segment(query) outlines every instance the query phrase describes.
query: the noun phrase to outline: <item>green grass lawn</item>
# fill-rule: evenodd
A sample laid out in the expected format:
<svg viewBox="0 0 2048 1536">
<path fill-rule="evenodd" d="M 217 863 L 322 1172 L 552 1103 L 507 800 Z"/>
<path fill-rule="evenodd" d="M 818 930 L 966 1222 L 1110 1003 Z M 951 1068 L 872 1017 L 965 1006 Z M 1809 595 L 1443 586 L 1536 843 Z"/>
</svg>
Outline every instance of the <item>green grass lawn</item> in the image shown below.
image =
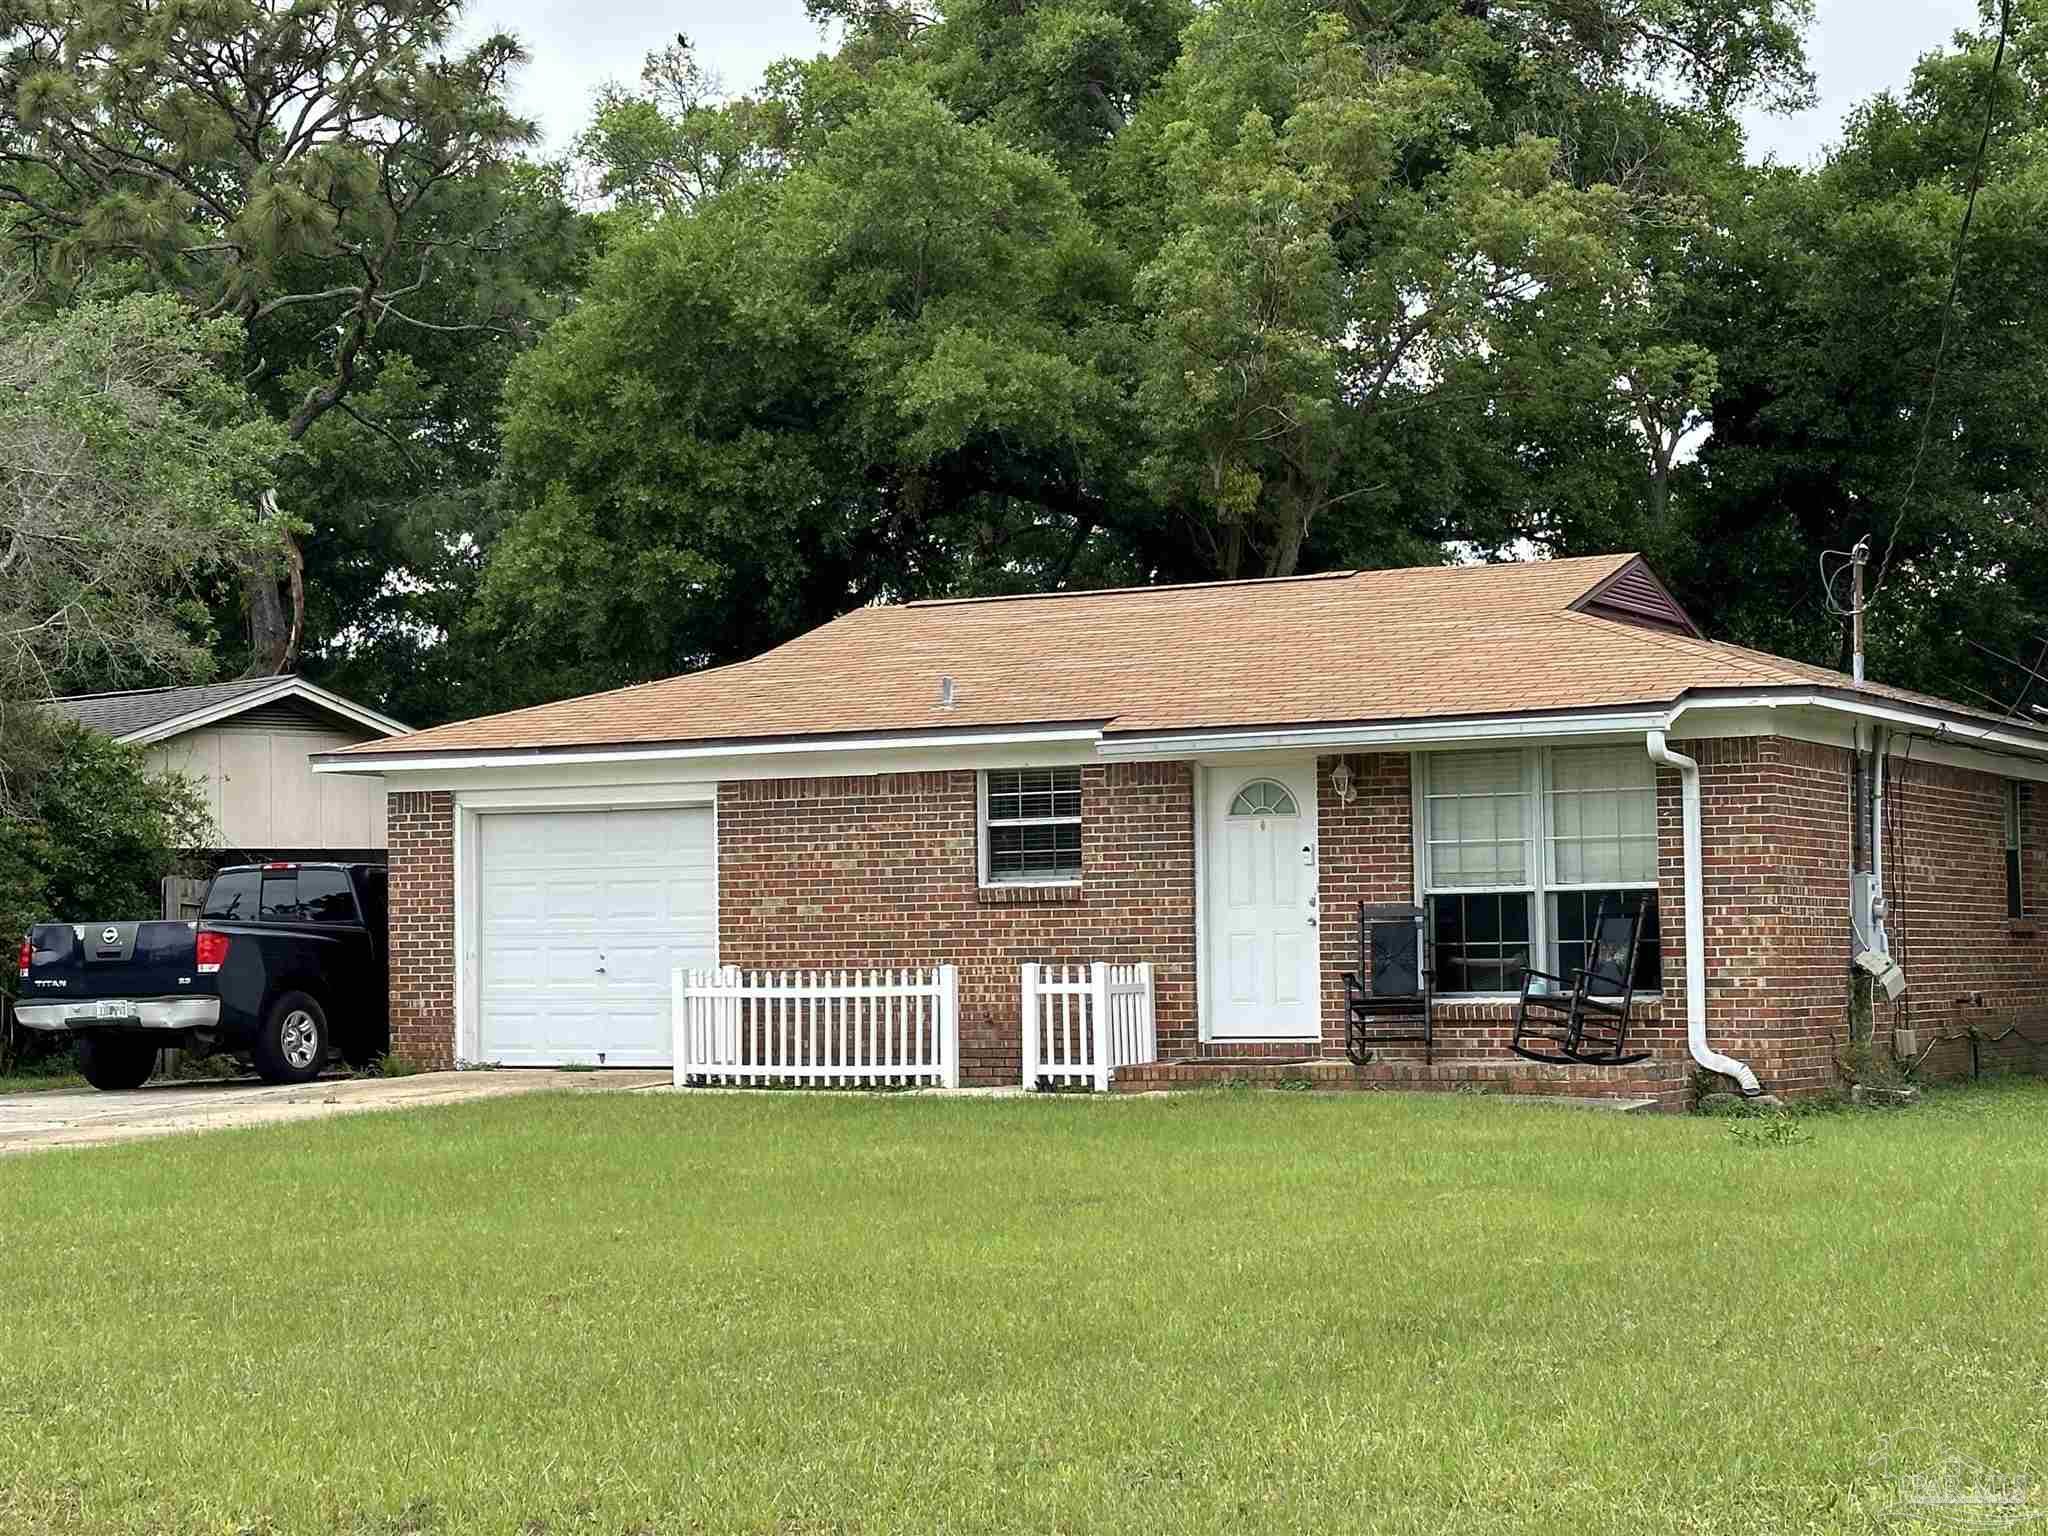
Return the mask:
<svg viewBox="0 0 2048 1536">
<path fill-rule="evenodd" d="M 84 1077 L 75 1071 L 40 1071 L 23 1074 L 0 1073 L 0 1095 L 8 1094 L 81 1088 L 86 1086 Z"/>
<path fill-rule="evenodd" d="M 2048 1474 L 2048 1085 L 2013 1085 L 1940 1095 L 1917 1111 L 1809 1117 L 1802 1145 L 1746 1145 L 1718 1121 L 1517 1107 L 1466 1098 L 1235 1093 L 1112 1102 L 806 1096 L 542 1096 L 0 1160 L 0 1531 L 549 1533 L 933 1531 L 1872 1531 L 1895 1484 L 1872 1460 L 1888 1434 L 1918 1432 L 1908 1458 L 1958 1453 L 1995 1470 Z"/>
</svg>

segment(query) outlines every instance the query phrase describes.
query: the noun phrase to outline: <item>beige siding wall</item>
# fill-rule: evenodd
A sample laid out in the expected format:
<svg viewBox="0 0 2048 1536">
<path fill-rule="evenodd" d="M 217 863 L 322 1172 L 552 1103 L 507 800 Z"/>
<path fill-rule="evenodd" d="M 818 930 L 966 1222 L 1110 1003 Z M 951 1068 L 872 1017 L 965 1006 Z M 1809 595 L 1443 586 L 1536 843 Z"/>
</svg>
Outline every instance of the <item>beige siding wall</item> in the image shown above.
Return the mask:
<svg viewBox="0 0 2048 1536">
<path fill-rule="evenodd" d="M 385 793 L 381 779 L 313 774 L 308 755 L 355 744 L 369 735 L 309 727 L 237 726 L 233 722 L 183 734 L 148 749 L 155 766 L 202 779 L 223 849 L 381 849 L 386 847 Z"/>
</svg>

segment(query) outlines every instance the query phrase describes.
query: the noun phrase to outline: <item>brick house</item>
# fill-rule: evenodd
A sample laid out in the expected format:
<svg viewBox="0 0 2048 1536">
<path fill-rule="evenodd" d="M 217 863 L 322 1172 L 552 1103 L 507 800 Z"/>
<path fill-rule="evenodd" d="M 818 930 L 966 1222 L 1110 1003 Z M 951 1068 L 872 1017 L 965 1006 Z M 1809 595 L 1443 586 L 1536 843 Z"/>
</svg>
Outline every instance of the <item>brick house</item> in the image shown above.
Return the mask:
<svg viewBox="0 0 2048 1536">
<path fill-rule="evenodd" d="M 1685 1098 L 1698 1068 L 1751 1091 L 1817 1092 L 1852 1031 L 1853 956 L 1890 952 L 1907 986 L 1859 1029 L 1943 1065 L 1967 1033 L 2029 1023 L 2048 1003 L 2035 782 L 2048 778 L 2048 731 L 1706 639 L 1637 556 L 866 607 L 748 662 L 323 754 L 320 772 L 382 774 L 389 795 L 393 1039 L 419 1062 L 667 1064 L 670 968 L 727 965 L 778 970 L 956 965 L 963 1080 L 1017 1082 L 1019 967 L 1030 961 L 1150 962 L 1156 981 L 1157 1061 L 1121 1073 L 1123 1087 L 1179 1081 L 1213 1068 L 1426 1085 L 1486 1080 L 1519 1090 Z M 1583 958 L 1590 917 L 1608 892 L 1648 908 L 1632 1037 L 1652 1058 L 1632 1067 L 1540 1066 L 1507 1051 L 1523 964 L 1562 971 Z M 1356 965 L 1359 902 L 1420 905 L 1438 1002 L 1434 1066 L 1398 1045 L 1364 1068 L 1343 1061 L 1344 973 Z"/>
</svg>

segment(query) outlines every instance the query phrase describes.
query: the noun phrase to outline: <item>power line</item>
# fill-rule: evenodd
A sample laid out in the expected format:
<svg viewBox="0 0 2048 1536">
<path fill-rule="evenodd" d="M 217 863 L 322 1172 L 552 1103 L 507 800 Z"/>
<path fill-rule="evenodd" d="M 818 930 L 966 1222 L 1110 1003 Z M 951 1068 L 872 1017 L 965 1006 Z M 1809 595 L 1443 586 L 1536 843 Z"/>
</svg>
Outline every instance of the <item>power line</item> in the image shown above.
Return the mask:
<svg viewBox="0 0 2048 1536">
<path fill-rule="evenodd" d="M 1996 87 L 2009 33 L 2012 0 L 2001 0 L 1999 33 L 1985 92 L 1984 121 L 1972 169 L 1965 209 L 1954 248 L 1951 277 L 1943 307 L 1936 354 L 1914 460 L 1886 545 L 1869 601 L 1873 604 L 1882 590 L 1903 522 L 1910 506 L 1930 438 L 1937 393 L 1958 289 L 1966 240 L 1970 228 L 1996 112 Z"/>
</svg>

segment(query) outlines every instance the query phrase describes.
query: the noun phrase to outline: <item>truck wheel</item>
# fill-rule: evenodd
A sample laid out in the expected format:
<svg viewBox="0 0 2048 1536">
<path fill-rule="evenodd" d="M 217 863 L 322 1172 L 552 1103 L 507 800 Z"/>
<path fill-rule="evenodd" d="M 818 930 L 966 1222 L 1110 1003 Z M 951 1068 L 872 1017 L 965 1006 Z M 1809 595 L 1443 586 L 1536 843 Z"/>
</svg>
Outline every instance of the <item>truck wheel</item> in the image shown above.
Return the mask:
<svg viewBox="0 0 2048 1536">
<path fill-rule="evenodd" d="M 270 1008 L 252 1046 L 256 1069 L 265 1081 L 276 1084 L 308 1082 L 317 1076 L 326 1064 L 332 1034 L 323 1008 L 317 1000 L 301 991 L 282 994 Z"/>
<path fill-rule="evenodd" d="M 152 1074 L 158 1055 L 158 1047 L 152 1040 L 112 1035 L 86 1035 L 77 1042 L 77 1054 L 82 1074 L 92 1086 L 103 1091 L 138 1089 Z"/>
</svg>

